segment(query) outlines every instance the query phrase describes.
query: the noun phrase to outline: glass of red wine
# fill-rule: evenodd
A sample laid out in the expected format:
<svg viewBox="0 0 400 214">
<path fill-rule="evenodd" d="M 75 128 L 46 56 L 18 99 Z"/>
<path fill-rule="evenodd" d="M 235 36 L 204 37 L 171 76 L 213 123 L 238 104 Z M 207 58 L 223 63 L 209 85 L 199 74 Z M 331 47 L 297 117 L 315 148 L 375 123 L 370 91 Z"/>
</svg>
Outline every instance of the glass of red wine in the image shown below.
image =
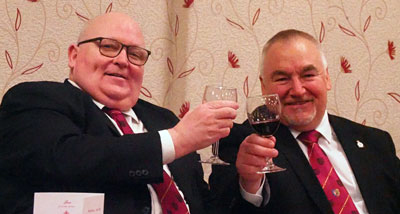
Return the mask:
<svg viewBox="0 0 400 214">
<path fill-rule="evenodd" d="M 220 85 L 207 85 L 204 92 L 203 99 L 203 103 L 218 100 L 228 100 L 237 102 L 237 89 L 235 88 L 231 88 Z M 218 152 L 219 148 L 219 141 L 217 140 L 216 142 L 212 144 L 212 156 L 206 160 L 202 160 L 199 162 L 204 163 L 206 163 L 216 165 L 231 165 L 219 158 Z"/>
<path fill-rule="evenodd" d="M 278 130 L 280 122 L 280 115 L 281 107 L 278 94 L 270 94 L 268 95 L 264 95 L 252 96 L 247 98 L 247 113 L 248 119 L 250 124 L 257 134 L 263 137 L 270 137 Z M 265 166 L 262 170 L 257 173 L 261 173 L 260 174 L 277 172 L 287 170 L 274 164 L 272 158 L 268 158 Z"/>
</svg>

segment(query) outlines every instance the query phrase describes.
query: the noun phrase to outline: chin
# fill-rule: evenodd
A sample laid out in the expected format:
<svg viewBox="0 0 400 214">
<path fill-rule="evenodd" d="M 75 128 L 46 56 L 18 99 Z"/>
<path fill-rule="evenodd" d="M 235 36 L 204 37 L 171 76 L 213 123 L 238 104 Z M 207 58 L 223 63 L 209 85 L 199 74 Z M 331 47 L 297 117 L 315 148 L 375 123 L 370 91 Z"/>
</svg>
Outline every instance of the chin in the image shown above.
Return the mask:
<svg viewBox="0 0 400 214">
<path fill-rule="evenodd" d="M 283 119 L 285 120 L 289 127 L 290 126 L 296 126 L 294 127 L 306 126 L 312 122 L 314 120 L 315 116 L 315 112 L 311 113 L 313 114 L 302 115 L 298 115 L 292 116 L 286 117 L 288 116 L 283 115 Z"/>
</svg>

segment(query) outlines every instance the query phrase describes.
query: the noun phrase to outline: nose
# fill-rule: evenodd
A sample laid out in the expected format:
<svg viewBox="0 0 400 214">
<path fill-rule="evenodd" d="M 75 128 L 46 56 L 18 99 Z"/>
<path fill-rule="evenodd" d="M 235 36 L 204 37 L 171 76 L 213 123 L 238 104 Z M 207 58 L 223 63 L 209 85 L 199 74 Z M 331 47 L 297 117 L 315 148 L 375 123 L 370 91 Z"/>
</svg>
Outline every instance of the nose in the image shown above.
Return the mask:
<svg viewBox="0 0 400 214">
<path fill-rule="evenodd" d="M 293 78 L 292 81 L 291 85 L 290 94 L 292 96 L 300 96 L 305 95 L 303 94 L 307 91 L 306 90 L 302 81 L 298 78 Z"/>
<path fill-rule="evenodd" d="M 130 62 L 128 61 L 126 49 L 127 48 L 123 47 L 119 54 L 113 58 L 113 63 L 116 64 L 120 65 L 120 66 L 124 67 L 128 66 Z"/>
</svg>

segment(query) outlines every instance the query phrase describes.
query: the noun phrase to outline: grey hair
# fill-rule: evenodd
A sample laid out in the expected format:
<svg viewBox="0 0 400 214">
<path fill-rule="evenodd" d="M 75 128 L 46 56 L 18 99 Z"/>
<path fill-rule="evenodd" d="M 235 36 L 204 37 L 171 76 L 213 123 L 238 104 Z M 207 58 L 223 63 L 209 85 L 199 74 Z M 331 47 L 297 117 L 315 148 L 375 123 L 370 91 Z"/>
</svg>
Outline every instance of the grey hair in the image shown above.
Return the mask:
<svg viewBox="0 0 400 214">
<path fill-rule="evenodd" d="M 284 30 L 279 32 L 269 39 L 264 46 L 262 51 L 262 55 L 260 61 L 259 73 L 261 78 L 263 79 L 264 71 L 264 60 L 267 53 L 270 47 L 277 42 L 282 41 L 288 41 L 295 38 L 303 38 L 307 40 L 312 42 L 316 46 L 320 53 L 321 59 L 323 65 L 324 71 L 326 71 L 328 66 L 326 58 L 324 53 L 320 44 L 314 37 L 307 33 L 299 30 L 293 29 L 287 29 L 289 30 Z"/>
</svg>

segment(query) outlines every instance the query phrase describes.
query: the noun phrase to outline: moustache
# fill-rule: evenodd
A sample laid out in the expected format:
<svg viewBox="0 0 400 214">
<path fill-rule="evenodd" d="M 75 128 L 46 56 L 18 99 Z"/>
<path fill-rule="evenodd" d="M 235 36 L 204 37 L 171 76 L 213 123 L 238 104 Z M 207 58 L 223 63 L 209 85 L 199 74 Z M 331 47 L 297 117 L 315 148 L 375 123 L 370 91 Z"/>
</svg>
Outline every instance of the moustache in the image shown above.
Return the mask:
<svg viewBox="0 0 400 214">
<path fill-rule="evenodd" d="M 286 100 L 282 102 L 285 105 L 300 105 L 310 102 L 314 101 L 313 100 L 312 98 L 304 98 L 300 99 L 294 99 Z"/>
</svg>

